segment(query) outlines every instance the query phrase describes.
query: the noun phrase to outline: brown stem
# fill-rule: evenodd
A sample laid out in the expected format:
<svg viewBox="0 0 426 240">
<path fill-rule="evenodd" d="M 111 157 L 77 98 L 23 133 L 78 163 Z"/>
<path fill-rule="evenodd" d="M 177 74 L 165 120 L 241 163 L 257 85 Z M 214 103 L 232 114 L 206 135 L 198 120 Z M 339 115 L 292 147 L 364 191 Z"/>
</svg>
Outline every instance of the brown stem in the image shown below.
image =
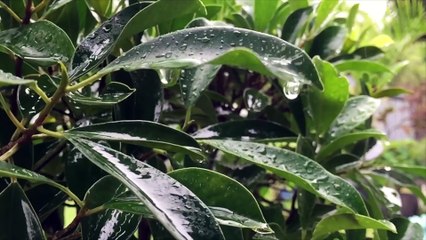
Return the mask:
<svg viewBox="0 0 426 240">
<path fill-rule="evenodd" d="M 68 237 L 72 236 L 73 234 L 72 232 L 77 228 L 83 218 L 85 217 L 87 209 L 84 207 L 80 209 L 80 210 L 76 216 L 73 220 L 67 227 L 62 230 L 56 232 L 52 238 L 52 240 L 66 239 L 70 239 Z"/>
</svg>

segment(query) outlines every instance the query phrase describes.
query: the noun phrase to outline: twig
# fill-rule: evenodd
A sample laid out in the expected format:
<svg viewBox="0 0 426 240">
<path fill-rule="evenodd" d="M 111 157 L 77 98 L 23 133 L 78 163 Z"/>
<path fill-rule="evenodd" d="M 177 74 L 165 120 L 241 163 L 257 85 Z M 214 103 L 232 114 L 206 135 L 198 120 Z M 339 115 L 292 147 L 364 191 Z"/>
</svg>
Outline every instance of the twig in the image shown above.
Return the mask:
<svg viewBox="0 0 426 240">
<path fill-rule="evenodd" d="M 0 1 L 0 7 L 2 8 L 6 11 L 18 22 L 22 24 L 23 21 L 22 20 L 12 9 L 7 6 L 4 2 Z"/>
<path fill-rule="evenodd" d="M 66 237 L 70 236 L 71 235 L 65 236 L 69 233 L 72 233 L 77 228 L 81 221 L 84 216 L 85 216 L 87 209 L 83 207 L 80 210 L 76 216 L 70 224 L 65 228 L 61 230 L 56 232 L 52 238 L 52 240 L 67 239 Z"/>
</svg>

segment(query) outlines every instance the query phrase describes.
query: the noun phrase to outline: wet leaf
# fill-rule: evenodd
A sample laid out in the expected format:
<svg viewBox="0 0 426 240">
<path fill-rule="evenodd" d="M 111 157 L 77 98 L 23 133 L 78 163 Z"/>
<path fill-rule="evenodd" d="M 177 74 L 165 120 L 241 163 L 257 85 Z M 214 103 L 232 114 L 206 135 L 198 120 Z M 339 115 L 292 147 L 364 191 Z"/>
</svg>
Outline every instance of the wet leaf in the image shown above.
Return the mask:
<svg viewBox="0 0 426 240">
<path fill-rule="evenodd" d="M 199 130 L 191 135 L 197 139 L 224 139 L 247 140 L 270 140 L 277 139 L 294 138 L 296 137 L 295 133 L 291 132 L 288 128 L 273 122 L 261 120 L 235 120 L 211 125 Z"/>
<path fill-rule="evenodd" d="M 20 78 L 10 73 L 7 73 L 3 71 L 0 68 L 0 89 L 4 87 L 12 86 L 17 85 L 34 85 L 36 82 L 33 80 L 26 79 Z"/>
<path fill-rule="evenodd" d="M 42 226 L 34 210 L 24 192 L 18 183 L 12 183 L 0 193 L 0 225 L 1 239 L 20 239 L 24 240 L 37 239 L 46 239 Z"/>
<path fill-rule="evenodd" d="M 423 230 L 421 225 L 417 223 L 414 223 L 407 219 L 402 217 L 397 217 L 390 220 L 396 227 L 397 231 L 397 233 L 388 232 L 388 239 L 391 240 L 399 240 L 424 239 L 424 230 Z"/>
<path fill-rule="evenodd" d="M 356 214 L 338 214 L 330 216 L 324 218 L 317 224 L 313 233 L 313 240 L 320 239 L 324 239 L 328 235 L 332 233 L 340 230 L 367 229 L 380 229 L 387 230 L 392 232 L 396 232 L 396 228 L 391 222 L 384 220 L 377 220 L 369 217 Z"/>
<path fill-rule="evenodd" d="M 74 138 L 79 137 L 102 140 L 117 141 L 148 147 L 161 149 L 174 152 L 183 152 L 191 155 L 197 158 L 203 158 L 199 145 L 193 138 L 185 133 L 161 124 L 153 122 L 140 120 L 125 120 L 127 121 L 107 122 L 108 123 L 93 124 L 89 126 L 76 128 L 70 130 L 65 133 L 66 138 Z"/>
<path fill-rule="evenodd" d="M 326 145 L 322 147 L 316 156 L 317 161 L 321 162 L 321 161 L 325 160 L 326 157 L 328 157 L 337 151 L 340 150 L 349 145 L 357 142 L 363 140 L 370 138 L 385 138 L 386 136 L 385 134 L 378 131 L 374 129 L 370 129 L 368 130 L 358 131 L 353 133 L 349 133 L 338 137 Z"/>
<path fill-rule="evenodd" d="M 178 239 L 224 239 L 219 226 L 205 204 L 200 201 L 196 196 L 185 187 L 175 180 L 156 169 L 146 164 L 115 150 L 87 140 L 70 137 L 67 139 L 72 143 L 92 162 L 105 171 L 117 178 L 137 196 L 172 235 Z"/>
<path fill-rule="evenodd" d="M 112 82 L 106 86 L 106 89 L 101 92 L 98 97 L 92 96 L 85 96 L 77 92 L 71 93 L 68 95 L 76 104 L 94 106 L 111 106 L 123 101 L 136 91 L 136 89 L 130 88 L 126 85 L 118 82 Z"/>
<path fill-rule="evenodd" d="M 300 49 L 276 37 L 244 29 L 225 27 L 216 27 L 210 26 L 182 30 L 161 36 L 151 41 L 138 45 L 119 57 L 101 70 L 98 74 L 105 74 L 122 69 L 129 71 L 150 68 L 159 69 L 194 68 L 205 64 L 228 65 L 252 70 L 263 74 L 280 78 L 283 82 L 301 85 L 307 83 L 322 88 L 318 75 L 309 57 Z"/>
<path fill-rule="evenodd" d="M 245 105 L 248 110 L 254 112 L 260 112 L 267 107 L 270 103 L 270 98 L 265 94 L 255 89 L 251 88 L 246 88 L 243 94 L 243 96 Z"/>
<path fill-rule="evenodd" d="M 83 218 L 81 226 L 82 228 L 82 235 L 83 239 L 109 239 L 116 240 L 123 239 L 127 240 L 131 236 L 132 236 L 138 225 L 141 218 L 141 216 L 134 214 L 114 209 L 107 209 L 96 214 Z M 89 188 L 84 199 L 86 207 L 90 209 L 97 207 L 127 191 L 127 188 L 115 178 L 111 176 L 106 176 L 98 181 Z"/>
<path fill-rule="evenodd" d="M 312 7 L 308 7 L 306 8 L 298 9 L 289 15 L 283 27 L 281 37 L 282 39 L 287 41 L 294 44 L 298 36 L 300 36 L 300 33 L 306 25 L 309 17 L 312 12 Z"/>
<path fill-rule="evenodd" d="M 373 115 L 379 106 L 380 101 L 376 99 L 366 96 L 357 96 L 349 99 L 346 103 L 342 110 L 333 122 L 332 122 L 326 135 L 326 139 L 331 140 L 346 134 L 361 124 Z"/>
<path fill-rule="evenodd" d="M 316 55 L 320 56 L 323 59 L 327 59 L 334 56 L 338 54 L 342 48 L 345 40 L 347 32 L 346 28 L 338 26 L 331 26 L 326 28 L 320 33 L 316 36 L 312 43 L 310 54 L 312 57 Z"/>
<path fill-rule="evenodd" d="M 10 29 L 0 32 L 0 51 L 2 47 L 22 58 L 39 64 L 43 66 L 48 66 L 57 63 L 58 61 L 69 62 L 74 52 L 74 47 L 71 41 L 65 32 L 60 28 L 54 24 L 46 20 L 42 20 L 17 28 Z"/>
<path fill-rule="evenodd" d="M 344 207 L 354 212 L 362 214 L 367 214 L 367 210 L 361 197 L 357 190 L 347 182 L 341 178 L 332 174 L 326 170 L 320 165 L 313 160 L 291 151 L 270 146 L 258 143 L 227 140 L 202 140 L 201 142 L 212 146 L 225 152 L 236 156 L 253 163 L 293 182 L 300 187 L 325 199 L 340 206 Z"/>
<path fill-rule="evenodd" d="M 380 63 L 367 60 L 345 60 L 337 63 L 335 63 L 335 67 L 340 71 L 355 71 L 360 72 L 379 73 L 392 73 L 392 72 L 389 68 L 384 65 Z"/>
<path fill-rule="evenodd" d="M 224 175 L 210 170 L 198 168 L 187 168 L 185 169 L 177 170 L 169 173 L 169 175 L 187 187 L 205 203 L 209 206 L 219 223 L 230 226 L 250 228 L 258 232 L 266 233 L 271 231 L 266 223 L 258 204 L 252 194 L 242 185 L 236 181 Z"/>
<path fill-rule="evenodd" d="M 113 49 L 116 43 L 131 36 L 159 23 L 168 21 L 176 17 L 194 12 L 201 7 L 199 0 L 181 0 L 178 2 L 171 0 L 162 0 L 154 2 L 143 2 L 132 5 L 124 9 L 108 20 L 104 22 L 93 32 L 84 39 L 77 48 L 72 63 L 72 70 L 70 73 L 72 80 L 78 78 L 100 64 L 109 54 Z"/>
<path fill-rule="evenodd" d="M 308 94 L 308 98 L 310 113 L 309 115 L 312 117 L 312 124 L 314 125 L 318 135 L 320 135 L 324 133 L 342 109 L 349 95 L 349 84 L 346 78 L 340 75 L 330 62 L 324 61 L 317 57 L 316 56 L 313 60 L 316 67 L 319 73 L 324 86 L 324 91 L 320 91 L 312 88 Z"/>
</svg>

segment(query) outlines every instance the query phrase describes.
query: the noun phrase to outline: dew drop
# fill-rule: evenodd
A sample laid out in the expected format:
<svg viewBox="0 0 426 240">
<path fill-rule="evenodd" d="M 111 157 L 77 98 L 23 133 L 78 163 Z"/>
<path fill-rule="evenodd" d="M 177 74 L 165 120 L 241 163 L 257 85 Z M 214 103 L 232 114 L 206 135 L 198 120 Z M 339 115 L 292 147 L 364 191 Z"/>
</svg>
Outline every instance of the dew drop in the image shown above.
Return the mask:
<svg viewBox="0 0 426 240">
<path fill-rule="evenodd" d="M 289 81 L 285 81 L 283 88 L 284 95 L 285 95 L 287 99 L 292 100 L 297 98 L 299 94 L 301 89 L 301 85 L 299 81 L 291 80 L 287 80 Z"/>
<path fill-rule="evenodd" d="M 112 24 L 107 24 L 103 26 L 102 29 L 105 33 L 106 33 L 110 32 L 112 28 Z"/>
</svg>

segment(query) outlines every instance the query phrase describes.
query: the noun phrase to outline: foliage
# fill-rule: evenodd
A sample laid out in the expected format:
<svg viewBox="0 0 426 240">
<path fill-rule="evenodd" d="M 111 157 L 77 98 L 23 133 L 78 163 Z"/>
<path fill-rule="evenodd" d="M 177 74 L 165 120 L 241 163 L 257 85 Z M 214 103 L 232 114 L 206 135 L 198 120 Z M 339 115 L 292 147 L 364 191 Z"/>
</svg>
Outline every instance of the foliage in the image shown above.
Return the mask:
<svg viewBox="0 0 426 240">
<path fill-rule="evenodd" d="M 356 4 L 342 19 L 339 0 L 322 1 L 316 6 L 307 1 L 270 1 L 256 0 L 241 7 L 234 1 L 207 0 L 105 1 L 30 0 L 24 1 L 0 1 L 0 53 L 2 61 L 0 72 L 0 118 L 2 129 L 0 136 L 0 173 L 1 239 L 134 239 L 218 239 L 408 239 L 422 236 L 421 227 L 400 216 L 399 207 L 381 189 L 386 186 L 396 188 L 403 186 L 426 202 L 426 197 L 407 175 L 425 178 L 422 167 L 412 165 L 394 166 L 378 161 L 366 161 L 363 157 L 383 134 L 372 128 L 371 118 L 380 103 L 380 99 L 403 91 L 386 89 L 369 80 L 398 71 L 376 61 L 384 52 L 376 46 L 360 46 L 361 39 L 350 38 L 358 12 Z M 70 224 L 63 226 L 63 208 L 71 203 L 78 211 Z M 358 91 L 349 91 L 351 81 L 356 83 Z"/>
</svg>

